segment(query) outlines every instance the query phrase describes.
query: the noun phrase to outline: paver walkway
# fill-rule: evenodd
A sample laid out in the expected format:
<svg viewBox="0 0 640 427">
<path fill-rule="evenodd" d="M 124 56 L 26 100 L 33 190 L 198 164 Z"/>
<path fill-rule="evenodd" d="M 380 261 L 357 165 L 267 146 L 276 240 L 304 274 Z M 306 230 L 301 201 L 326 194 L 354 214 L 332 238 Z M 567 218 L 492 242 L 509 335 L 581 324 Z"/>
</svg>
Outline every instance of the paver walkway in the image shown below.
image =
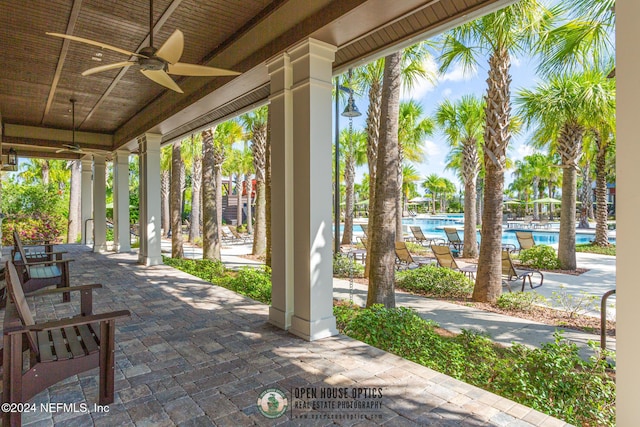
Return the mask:
<svg viewBox="0 0 640 427">
<path fill-rule="evenodd" d="M 182 426 L 304 425 L 473 426 L 564 426 L 563 422 L 344 336 L 338 336 L 314 342 L 304 341 L 267 323 L 269 307 L 166 266 L 145 267 L 136 264 L 136 254 L 94 254 L 78 244 L 64 247 L 75 260 L 71 270 L 73 283 L 103 283 L 104 288 L 96 291 L 94 302 L 97 312 L 128 308 L 133 313 L 130 320 L 116 323 L 116 400 L 105 413 L 64 410 L 29 412 L 23 419 L 24 425 L 41 426 L 99 425 Z M 91 408 L 97 399 L 97 370 L 60 382 L 35 397 L 34 402 L 85 403 Z M 332 399 L 337 403 L 381 403 L 376 409 L 337 409 L 309 412 L 299 407 L 314 401 L 309 394 L 316 390 L 340 391 L 369 390 L 369 397 Z M 275 419 L 267 418 L 258 411 L 257 400 L 262 392 L 275 387 L 286 391 L 292 409 Z M 36 297 L 31 302 L 40 320 L 71 314 L 73 307 L 51 297 Z M 380 390 L 383 397 L 371 396 L 371 390 Z M 318 418 L 300 418 L 313 415 Z"/>
</svg>

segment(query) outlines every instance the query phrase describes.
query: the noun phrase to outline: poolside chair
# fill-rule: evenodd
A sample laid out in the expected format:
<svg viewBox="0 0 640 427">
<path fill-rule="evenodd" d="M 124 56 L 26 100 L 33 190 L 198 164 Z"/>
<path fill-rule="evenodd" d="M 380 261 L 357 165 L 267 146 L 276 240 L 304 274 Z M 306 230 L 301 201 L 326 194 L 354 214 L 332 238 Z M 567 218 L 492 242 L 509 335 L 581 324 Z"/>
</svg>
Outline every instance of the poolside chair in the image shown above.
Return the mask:
<svg viewBox="0 0 640 427">
<path fill-rule="evenodd" d="M 528 231 L 517 231 L 515 232 L 519 245 L 519 251 L 529 249 L 536 245 L 533 236 L 532 232 Z"/>
<path fill-rule="evenodd" d="M 516 269 L 511 259 L 509 251 L 503 249 L 502 254 L 502 267 L 503 285 L 507 287 L 510 293 L 512 290 L 510 284 L 522 279 L 522 287 L 521 291 L 525 291 L 524 290 L 527 279 L 532 290 L 541 286 L 542 286 L 544 277 L 541 271 L 529 269 Z M 532 278 L 534 274 L 540 275 L 540 280 L 538 284 L 534 286 L 532 282 Z"/>
<path fill-rule="evenodd" d="M 243 243 L 247 243 L 252 240 L 251 236 L 247 234 L 240 234 L 235 227 L 228 227 L 230 231 L 233 236 L 237 241 L 241 241 Z"/>
<path fill-rule="evenodd" d="M 541 219 L 540 221 L 534 224 L 534 228 L 536 229 L 540 229 L 542 228 L 547 229 L 551 227 L 551 226 L 548 219 Z"/>
<path fill-rule="evenodd" d="M 432 245 L 431 248 L 440 267 L 449 268 L 463 273 L 471 279 L 475 276 L 477 269 L 477 265 L 472 264 L 462 265 L 458 265 L 455 259 L 450 247 L 445 245 Z"/>
<path fill-rule="evenodd" d="M 532 224 L 533 218 L 533 216 L 525 216 L 523 220 L 523 222 L 522 226 L 525 228 L 532 228 L 533 226 L 533 222 Z"/>
<path fill-rule="evenodd" d="M 395 242 L 396 264 L 397 269 L 407 268 L 411 269 L 421 267 L 419 266 L 431 264 L 436 260 L 426 257 L 413 256 L 408 249 L 405 242 L 398 241 Z"/>
<path fill-rule="evenodd" d="M 434 244 L 440 244 L 440 242 L 444 244 L 445 242 L 443 238 L 437 237 L 429 237 L 425 236 L 420 226 L 410 226 L 410 231 L 411 231 L 416 242 L 421 244 L 423 246 L 429 247 Z"/>
<path fill-rule="evenodd" d="M 453 249 L 452 251 L 454 255 L 459 256 L 463 249 L 464 245 L 463 241 L 460 237 L 456 228 L 450 227 L 445 227 L 444 230 L 448 240 L 448 245 Z"/>
</svg>

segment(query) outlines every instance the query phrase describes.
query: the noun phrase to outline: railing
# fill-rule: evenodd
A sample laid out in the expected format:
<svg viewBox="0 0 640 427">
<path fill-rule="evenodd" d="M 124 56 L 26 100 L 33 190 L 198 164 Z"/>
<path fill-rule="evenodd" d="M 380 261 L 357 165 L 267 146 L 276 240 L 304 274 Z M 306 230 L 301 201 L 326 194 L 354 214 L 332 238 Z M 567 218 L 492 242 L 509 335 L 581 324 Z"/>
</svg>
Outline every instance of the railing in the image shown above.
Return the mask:
<svg viewBox="0 0 640 427">
<path fill-rule="evenodd" d="M 607 337 L 606 333 L 607 327 L 607 318 L 606 311 L 607 309 L 606 302 L 609 296 L 616 293 L 615 289 L 606 292 L 601 299 L 601 349 L 604 350 L 606 349 L 606 343 Z"/>
</svg>

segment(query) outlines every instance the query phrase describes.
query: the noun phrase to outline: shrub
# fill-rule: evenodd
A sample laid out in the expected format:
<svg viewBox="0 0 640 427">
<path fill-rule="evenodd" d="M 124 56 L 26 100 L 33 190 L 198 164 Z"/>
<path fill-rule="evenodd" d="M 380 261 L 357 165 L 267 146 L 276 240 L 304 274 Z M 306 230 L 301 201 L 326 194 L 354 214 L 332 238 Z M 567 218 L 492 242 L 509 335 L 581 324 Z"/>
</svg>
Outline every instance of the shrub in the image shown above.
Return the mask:
<svg viewBox="0 0 640 427">
<path fill-rule="evenodd" d="M 433 297 L 451 298 L 468 297 L 473 290 L 474 283 L 463 274 L 463 273 L 446 268 L 442 268 L 429 265 L 415 269 L 402 271 L 397 273 L 397 286 L 407 291 L 418 293 Z"/>
<path fill-rule="evenodd" d="M 272 287 L 271 278 L 271 269 L 267 266 L 260 268 L 245 267 L 238 271 L 237 275 L 229 280 L 229 284 L 228 288 L 236 292 L 266 304 L 271 304 L 271 298 Z"/>
<path fill-rule="evenodd" d="M 541 295 L 534 292 L 510 292 L 508 293 L 503 293 L 498 299 L 496 303 L 497 307 L 505 310 L 520 311 L 530 311 L 536 303 L 542 303 L 546 299 Z"/>
<path fill-rule="evenodd" d="M 530 267 L 538 269 L 552 270 L 560 268 L 560 263 L 556 253 L 552 247 L 545 245 L 537 245 L 531 248 L 521 251 L 519 258 L 522 263 Z"/>
<path fill-rule="evenodd" d="M 550 415 L 560 418 L 569 423 L 576 425 L 598 425 L 615 426 L 615 383 L 606 373 L 607 361 L 594 356 L 590 361 L 584 361 L 578 353 L 578 346 L 573 343 L 563 342 L 560 334 L 556 332 L 555 343 L 547 343 L 538 349 L 529 349 L 521 345 L 514 345 L 510 350 L 510 357 L 502 360 L 490 387 L 503 396 Z M 596 344 L 590 343 L 593 349 Z"/>
<path fill-rule="evenodd" d="M 333 260 L 333 273 L 334 277 L 344 278 L 359 277 L 364 277 L 364 266 L 353 259 L 349 257 L 342 254 L 337 254 Z"/>
<path fill-rule="evenodd" d="M 163 257 L 163 262 L 168 265 L 202 279 L 211 282 L 225 276 L 225 272 L 226 270 L 224 264 L 218 260 L 213 260 L 179 259 L 167 257 Z"/>
<path fill-rule="evenodd" d="M 494 345 L 487 336 L 467 330 L 452 338 L 438 335 L 432 322 L 426 321 L 410 309 L 402 308 L 387 309 L 379 305 L 366 309 L 353 309 L 344 304 L 334 308 L 337 318 L 346 323 L 344 333 L 354 338 L 482 388 L 576 425 L 615 425 L 615 382 L 606 374 L 607 360 L 596 356 L 587 362 L 578 355 L 578 346 L 561 341 L 561 335 L 557 334 L 555 343 L 548 343 L 537 349 L 530 349 L 521 345 L 505 348 Z M 589 343 L 595 351 L 597 344 Z"/>
<path fill-rule="evenodd" d="M 13 246 L 13 231 L 17 230 L 24 244 L 40 243 L 44 241 L 56 242 L 63 233 L 64 222 L 63 218 L 55 215 L 41 214 L 43 215 L 7 215 L 2 222 L 2 244 L 5 246 Z"/>
</svg>

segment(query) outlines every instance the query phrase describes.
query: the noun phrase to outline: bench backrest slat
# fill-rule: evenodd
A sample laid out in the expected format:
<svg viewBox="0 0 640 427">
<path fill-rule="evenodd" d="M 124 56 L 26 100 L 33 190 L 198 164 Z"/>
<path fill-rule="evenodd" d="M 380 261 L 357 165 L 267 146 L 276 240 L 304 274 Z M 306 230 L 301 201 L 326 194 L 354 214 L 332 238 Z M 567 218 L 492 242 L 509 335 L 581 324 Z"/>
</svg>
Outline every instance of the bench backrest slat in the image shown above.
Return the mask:
<svg viewBox="0 0 640 427">
<path fill-rule="evenodd" d="M 23 326 L 30 326 L 36 324 L 26 300 L 18 274 L 14 264 L 10 261 L 8 261 L 5 269 L 6 283 L 11 299 L 14 303 Z M 36 336 L 35 332 L 28 332 L 27 335 L 30 346 L 33 352 L 37 354 L 39 351 L 37 347 Z"/>
</svg>

